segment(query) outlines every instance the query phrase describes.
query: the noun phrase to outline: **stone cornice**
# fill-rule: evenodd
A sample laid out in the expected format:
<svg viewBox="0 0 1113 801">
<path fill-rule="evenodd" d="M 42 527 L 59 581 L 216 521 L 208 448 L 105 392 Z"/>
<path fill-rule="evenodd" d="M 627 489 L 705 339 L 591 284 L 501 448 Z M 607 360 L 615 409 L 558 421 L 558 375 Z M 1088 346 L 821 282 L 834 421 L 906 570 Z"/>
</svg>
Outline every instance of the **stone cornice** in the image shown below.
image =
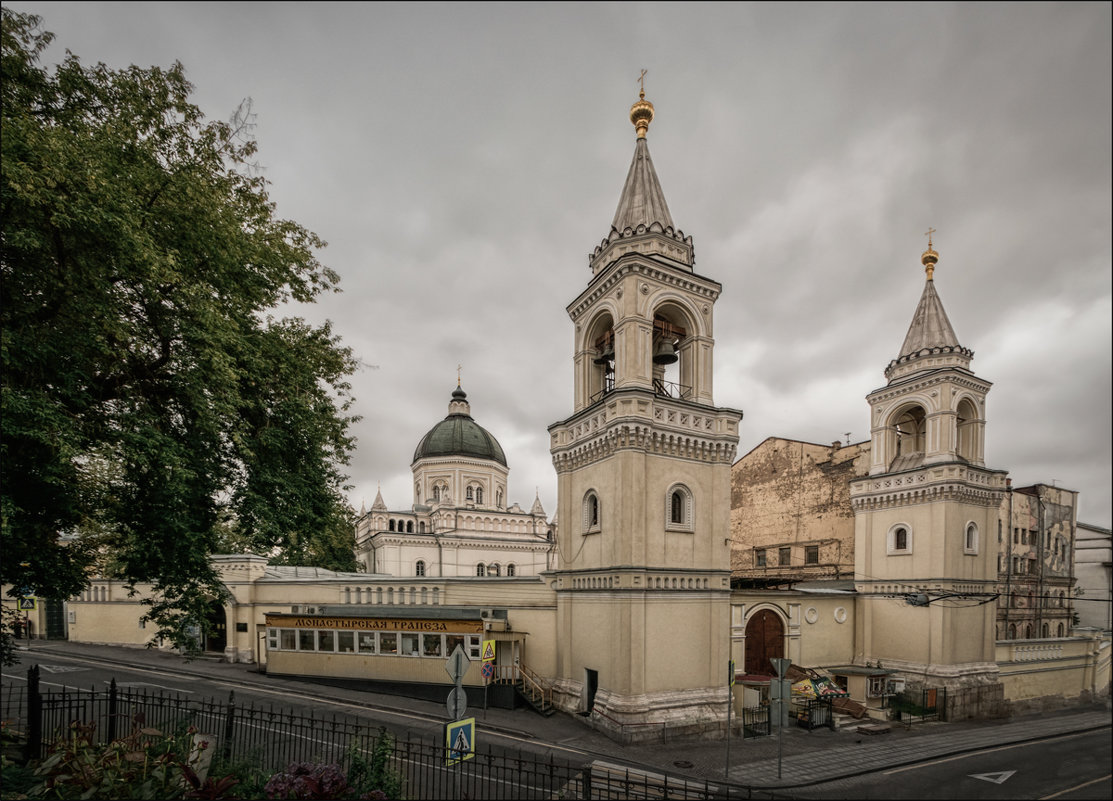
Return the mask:
<svg viewBox="0 0 1113 801">
<path fill-rule="evenodd" d="M 741 413 L 735 410 L 691 404 L 657 396 L 650 392 L 633 388 L 613 391 L 602 402 L 582 411 L 567 420 L 549 427 L 551 439 L 550 448 L 557 471 L 561 472 L 601 460 L 620 450 L 630 449 L 704 462 L 732 464 L 736 453 Z"/>
<path fill-rule="evenodd" d="M 593 568 L 584 570 L 564 569 L 546 571 L 543 575 L 557 593 L 578 592 L 641 592 L 654 591 L 715 593 L 730 595 L 730 571 L 683 568 L 655 568 L 624 565 L 602 568 Z"/>
<path fill-rule="evenodd" d="M 648 226 L 640 224 L 636 229 L 628 227 L 620 231 L 612 227 L 610 234 L 594 250 L 588 257 L 590 269 L 596 274 L 606 270 L 613 263 L 612 256 L 616 260 L 630 254 L 649 256 L 657 255 L 674 261 L 685 270 L 692 271 L 695 263 L 693 238 L 678 229 L 663 226 L 659 223 L 654 223 Z"/>
<path fill-rule="evenodd" d="M 663 285 L 672 286 L 713 303 L 721 292 L 721 284 L 715 281 L 684 270 L 680 267 L 653 262 L 638 254 L 628 254 L 621 257 L 596 277 L 580 295 L 565 308 L 574 322 L 604 295 L 629 276 L 640 275 Z"/>
<path fill-rule="evenodd" d="M 978 377 L 968 372 L 945 368 L 923 375 L 876 389 L 866 397 L 871 404 L 881 403 L 905 396 L 946 383 L 952 384 L 984 394 L 992 387 L 992 383 Z"/>
<path fill-rule="evenodd" d="M 850 481 L 851 505 L 855 511 L 920 504 L 943 500 L 950 500 L 997 508 L 1005 491 L 1006 472 L 985 469 L 962 463 L 945 463 L 907 471 L 865 477 Z"/>
</svg>

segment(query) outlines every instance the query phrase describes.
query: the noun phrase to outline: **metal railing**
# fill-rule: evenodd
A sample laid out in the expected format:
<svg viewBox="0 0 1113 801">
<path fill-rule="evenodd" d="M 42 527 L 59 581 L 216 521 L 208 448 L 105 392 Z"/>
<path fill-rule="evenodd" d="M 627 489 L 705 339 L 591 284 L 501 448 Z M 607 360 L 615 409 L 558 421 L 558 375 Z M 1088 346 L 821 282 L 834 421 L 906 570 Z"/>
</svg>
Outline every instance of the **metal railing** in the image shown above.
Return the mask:
<svg viewBox="0 0 1113 801">
<path fill-rule="evenodd" d="M 20 721 L 27 734 L 27 757 L 37 759 L 78 727 L 93 745 L 105 744 L 143 728 L 176 735 L 191 726 L 203 734 L 212 735 L 215 776 L 224 766 L 249 764 L 271 774 L 297 762 L 335 764 L 347 773 L 353 754 L 368 757 L 390 737 L 388 767 L 402 783 L 402 798 L 452 799 L 457 798 L 522 799 L 584 798 L 685 799 L 727 799 L 787 797 L 728 783 L 717 783 L 613 763 L 571 761 L 483 744 L 468 758 L 458 761 L 438 736 L 425 738 L 406 731 L 404 737 L 351 715 L 337 714 L 326 717 L 298 714 L 269 705 L 237 703 L 232 693 L 226 701 L 188 697 L 176 693 L 117 687 L 114 680 L 107 690 L 74 690 L 40 693 L 37 668 L 30 669 L 27 688 L 6 689 L 2 701 L 5 720 Z M 745 728 L 768 727 L 768 708 L 744 711 Z"/>
<path fill-rule="evenodd" d="M 906 690 L 885 698 L 885 706 L 890 709 L 893 717 L 910 727 L 913 722 L 923 722 L 929 720 L 944 720 L 947 701 L 947 688 L 917 688 Z"/>
<path fill-rule="evenodd" d="M 689 399 L 692 394 L 692 386 L 680 384 L 680 383 L 654 379 L 653 382 L 653 387 L 655 394 L 666 397 L 681 399 Z"/>
</svg>

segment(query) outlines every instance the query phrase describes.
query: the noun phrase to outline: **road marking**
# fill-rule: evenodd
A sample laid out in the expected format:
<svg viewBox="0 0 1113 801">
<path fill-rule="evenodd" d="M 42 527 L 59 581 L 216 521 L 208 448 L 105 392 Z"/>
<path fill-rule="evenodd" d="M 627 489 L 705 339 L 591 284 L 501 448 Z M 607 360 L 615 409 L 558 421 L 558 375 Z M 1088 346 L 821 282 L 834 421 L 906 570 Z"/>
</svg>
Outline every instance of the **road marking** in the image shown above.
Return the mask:
<svg viewBox="0 0 1113 801">
<path fill-rule="evenodd" d="M 89 670 L 90 668 L 78 666 L 39 664 L 40 669 L 49 673 L 58 673 L 81 672 Z"/>
<path fill-rule="evenodd" d="M 195 691 L 146 682 L 117 682 L 117 688 L 128 688 L 153 687 L 166 690 L 177 693 L 193 694 Z M 111 680 L 107 680 L 102 683 L 107 685 L 111 685 Z"/>
<path fill-rule="evenodd" d="M 980 774 L 969 774 L 969 777 L 989 782 L 998 785 L 1002 784 L 1017 772 L 1013 770 L 1011 771 L 1004 771 Z"/>
<path fill-rule="evenodd" d="M 1058 792 L 1042 797 L 1039 801 L 1045 801 L 1048 799 L 1052 799 L 1064 794 L 1113 778 L 1113 774 L 1107 774 L 1106 776 L 1098 778 Z"/>
<path fill-rule="evenodd" d="M 882 775 L 889 775 L 929 767 L 936 765 L 990 753 L 1035 745 L 1058 739 L 1067 739 L 1085 736 L 1093 732 L 1082 732 L 1048 736 L 1037 740 L 1011 744 L 994 748 L 982 749 L 975 750 L 970 752 L 949 757 L 910 765 L 882 772 Z"/>
</svg>

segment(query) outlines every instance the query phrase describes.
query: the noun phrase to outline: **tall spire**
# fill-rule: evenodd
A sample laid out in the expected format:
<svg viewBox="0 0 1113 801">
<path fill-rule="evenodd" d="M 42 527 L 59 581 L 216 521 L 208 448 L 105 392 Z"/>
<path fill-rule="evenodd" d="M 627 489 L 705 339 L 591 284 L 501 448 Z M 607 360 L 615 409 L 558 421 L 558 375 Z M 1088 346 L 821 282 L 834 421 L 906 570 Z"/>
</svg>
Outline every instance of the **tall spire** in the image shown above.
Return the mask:
<svg viewBox="0 0 1113 801">
<path fill-rule="evenodd" d="M 386 511 L 387 509 L 381 493 L 381 487 L 379 487 L 372 507 L 372 511 Z"/>
<path fill-rule="evenodd" d="M 634 157 L 623 189 L 612 225 L 613 230 L 620 233 L 629 228 L 635 230 L 642 224 L 647 228 L 656 222 L 663 228 L 674 228 L 673 222 L 649 153 L 646 136 L 650 123 L 654 116 L 654 108 L 651 102 L 645 100 L 643 69 L 641 80 L 643 87 L 639 93 L 639 99 L 631 106 L 630 119 L 637 133 Z"/>
<path fill-rule="evenodd" d="M 640 80 L 643 84 L 638 99 L 631 107 L 629 116 L 637 134 L 633 159 L 627 175 L 609 233 L 589 257 L 592 270 L 597 273 L 619 255 L 634 249 L 646 254 L 662 255 L 690 269 L 695 262 L 691 237 L 676 229 L 650 155 L 646 138 L 649 126 L 655 115 L 653 104 L 645 99 L 643 70 Z M 632 248 L 629 241 L 633 238 L 642 240 Z M 621 240 L 623 245 L 615 245 Z"/>
<path fill-rule="evenodd" d="M 887 378 L 892 379 L 924 369 L 957 366 L 968 368 L 973 352 L 961 346 L 946 313 L 935 287 L 933 275 L 939 255 L 932 247 L 931 236 L 935 229 L 929 229 L 928 234 L 929 239 L 928 248 L 922 255 L 921 261 L 925 268 L 926 280 L 924 289 L 898 356 L 885 371 Z"/>
</svg>

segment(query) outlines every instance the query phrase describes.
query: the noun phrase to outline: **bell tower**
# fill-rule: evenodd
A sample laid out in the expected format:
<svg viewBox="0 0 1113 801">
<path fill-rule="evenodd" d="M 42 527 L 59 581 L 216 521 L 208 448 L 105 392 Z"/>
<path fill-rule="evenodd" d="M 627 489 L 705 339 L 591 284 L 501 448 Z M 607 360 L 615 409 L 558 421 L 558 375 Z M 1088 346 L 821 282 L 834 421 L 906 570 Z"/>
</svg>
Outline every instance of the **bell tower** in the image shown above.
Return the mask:
<svg viewBox="0 0 1113 801">
<path fill-rule="evenodd" d="M 722 285 L 696 273 L 692 239 L 675 227 L 648 150 L 647 132 L 655 111 L 642 90 L 629 115 L 636 131 L 634 155 L 609 233 L 589 256 L 590 278 L 584 290 L 566 307 L 573 324 L 574 408 L 572 416 L 550 426 L 551 451 L 558 476 L 560 570 L 551 572 L 557 596 L 557 666 L 555 702 L 566 711 L 587 714 L 596 727 L 623 741 L 658 735 L 661 723 L 673 731 L 717 730 L 724 724 L 727 695 L 725 679 L 729 652 L 729 545 L 730 471 L 738 441 L 741 412 L 713 406 L 713 310 Z"/>
<path fill-rule="evenodd" d="M 984 448 L 986 396 L 992 384 L 970 370 L 973 352 L 959 343 L 935 287 L 933 277 L 939 254 L 932 248 L 930 229 L 928 247 L 921 259 L 926 275 L 925 286 L 900 352 L 885 370 L 887 384 L 867 395 L 871 416 L 871 464 L 868 476 L 850 483 L 850 494 L 855 516 L 855 584 L 860 595 L 854 659 L 859 665 L 878 661 L 899 671 L 911 685 L 954 688 L 998 683 L 995 649 L 996 548 L 999 505 L 1005 490 L 1006 472 L 986 468 Z"/>
</svg>

